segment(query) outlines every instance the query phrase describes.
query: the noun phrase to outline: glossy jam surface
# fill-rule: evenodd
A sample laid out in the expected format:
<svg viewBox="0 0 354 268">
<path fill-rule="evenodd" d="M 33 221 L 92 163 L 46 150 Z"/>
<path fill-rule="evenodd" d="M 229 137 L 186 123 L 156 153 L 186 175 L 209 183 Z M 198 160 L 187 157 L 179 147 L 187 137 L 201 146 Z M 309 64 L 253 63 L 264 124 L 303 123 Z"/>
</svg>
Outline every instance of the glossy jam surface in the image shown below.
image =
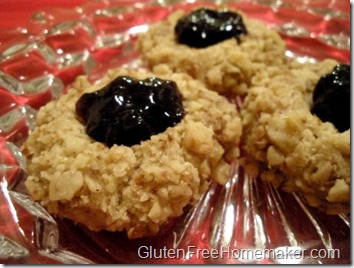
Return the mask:
<svg viewBox="0 0 354 268">
<path fill-rule="evenodd" d="M 175 27 L 175 33 L 177 41 L 181 44 L 184 44 L 196 48 L 204 48 L 218 43 L 231 38 L 235 38 L 239 41 L 241 35 L 247 34 L 247 31 L 241 16 L 237 13 L 225 10 L 213 10 L 204 8 L 200 8 L 181 18 L 180 18 Z"/>
<path fill-rule="evenodd" d="M 97 141 L 106 143 L 110 148 L 113 144 L 131 146 L 149 139 L 152 135 L 160 133 L 180 122 L 184 114 L 182 99 L 175 82 L 152 77 L 144 80 L 139 80 L 126 76 L 120 76 L 100 90 L 82 95 L 76 104 L 76 111 L 78 115 L 86 124 L 86 133 L 91 137 Z"/>
<path fill-rule="evenodd" d="M 350 129 L 350 65 L 341 64 L 336 66 L 331 73 L 328 74 L 321 77 L 316 86 L 313 95 L 313 104 L 311 108 L 311 112 L 319 117 L 324 122 L 331 122 L 341 133 L 349 129 Z"/>
</svg>

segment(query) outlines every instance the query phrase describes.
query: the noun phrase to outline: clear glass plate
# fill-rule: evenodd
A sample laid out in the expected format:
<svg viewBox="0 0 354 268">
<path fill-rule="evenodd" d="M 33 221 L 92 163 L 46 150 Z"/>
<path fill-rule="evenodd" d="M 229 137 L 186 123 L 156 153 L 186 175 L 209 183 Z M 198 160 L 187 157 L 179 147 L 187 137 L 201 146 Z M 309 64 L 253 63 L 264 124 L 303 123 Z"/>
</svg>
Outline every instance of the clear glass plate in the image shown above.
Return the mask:
<svg viewBox="0 0 354 268">
<path fill-rule="evenodd" d="M 36 111 L 50 100 L 63 94 L 78 74 L 88 74 L 91 81 L 96 81 L 110 68 L 120 66 L 136 67 L 140 64 L 138 54 L 134 49 L 134 43 L 138 34 L 147 30 L 149 24 L 161 20 L 177 8 L 190 9 L 197 6 L 214 5 L 214 1 L 127 0 L 91 1 L 75 9 L 54 8 L 37 11 L 24 27 L 0 32 L 0 262 L 9 264 L 62 263 L 76 264 L 81 263 L 190 264 L 232 264 L 236 263 L 257 264 L 289 263 L 326 264 L 350 264 L 350 215 L 329 216 L 308 206 L 296 195 L 282 192 L 259 180 L 250 178 L 236 163 L 233 175 L 224 187 L 213 184 L 196 207 L 187 208 L 184 215 L 167 223 L 159 234 L 149 238 L 128 240 L 125 233 L 93 232 L 68 220 L 53 218 L 37 203 L 28 198 L 23 183 L 26 177 L 26 163 L 19 148 L 35 125 Z M 309 1 L 292 0 L 224 1 L 215 2 L 238 8 L 251 17 L 259 19 L 278 30 L 288 45 L 287 55 L 303 62 L 320 60 L 329 57 L 344 63 L 350 63 L 350 1 L 319 0 Z"/>
</svg>

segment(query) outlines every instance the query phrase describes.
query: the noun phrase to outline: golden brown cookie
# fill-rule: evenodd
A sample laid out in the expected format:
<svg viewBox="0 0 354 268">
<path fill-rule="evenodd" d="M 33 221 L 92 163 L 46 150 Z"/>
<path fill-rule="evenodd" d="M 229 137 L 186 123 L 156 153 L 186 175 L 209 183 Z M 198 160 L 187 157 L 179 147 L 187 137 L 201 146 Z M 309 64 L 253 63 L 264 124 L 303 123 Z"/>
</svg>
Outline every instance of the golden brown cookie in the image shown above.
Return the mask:
<svg viewBox="0 0 354 268">
<path fill-rule="evenodd" d="M 27 159 L 28 177 L 25 183 L 30 195 L 48 209 L 49 213 L 67 218 L 82 224 L 95 231 L 102 230 L 119 231 L 126 230 L 129 238 L 135 238 L 156 234 L 161 226 L 170 218 L 179 216 L 188 204 L 195 204 L 208 187 L 212 178 L 222 184 L 228 180 L 230 173 L 230 164 L 226 161 L 227 155 L 237 152 L 236 144 L 241 135 L 241 122 L 234 105 L 216 93 L 208 90 L 199 82 L 184 74 L 171 73 L 168 69 L 160 68 L 160 73 L 151 74 L 143 71 L 120 69 L 109 71 L 107 75 L 99 84 L 91 85 L 85 77 L 79 77 L 69 92 L 57 100 L 49 103 L 39 111 L 35 130 L 31 133 L 22 150 Z M 75 111 L 75 104 L 83 93 L 96 91 L 118 76 L 126 75 L 139 79 L 155 76 L 164 79 L 175 81 L 183 98 L 183 105 L 186 113 L 181 122 L 159 134 L 154 135 L 149 139 L 130 147 L 114 145 L 109 148 L 103 143 L 95 141 L 86 134 L 84 124 L 80 122 Z"/>
<path fill-rule="evenodd" d="M 245 94 L 252 78 L 255 73 L 269 65 L 278 65 L 283 63 L 285 50 L 285 44 L 276 31 L 270 29 L 262 22 L 249 18 L 238 11 L 229 9 L 229 11 L 240 13 L 247 31 L 247 35 L 241 35 L 238 43 L 237 38 L 231 38 L 204 48 L 194 48 L 184 44 L 180 44 L 176 39 L 174 28 L 179 19 L 189 13 L 179 10 L 170 15 L 166 20 L 157 23 L 149 27 L 148 31 L 140 36 L 137 43 L 137 48 L 141 52 L 143 60 L 150 68 L 160 64 L 167 64 L 173 71 L 180 72 L 184 72 L 201 81 L 210 89 L 217 92 L 228 95 L 241 94 Z M 218 8 L 222 10 L 225 8 Z"/>
<path fill-rule="evenodd" d="M 310 108 L 312 101 L 312 94 L 316 84 L 321 76 L 331 72 L 334 66 L 339 63 L 332 60 L 326 60 L 318 64 L 301 64 L 293 63 L 286 67 L 281 68 L 273 67 L 268 68 L 258 74 L 253 80 L 254 86 L 250 88 L 249 93 L 245 100 L 241 114 L 243 127 L 242 148 L 246 155 L 245 159 L 248 171 L 255 175 L 259 174 L 265 180 L 290 192 L 296 192 L 305 197 L 309 204 L 331 213 L 349 212 L 350 205 L 350 130 L 340 133 L 331 122 L 323 122 L 315 115 L 311 113 Z"/>
</svg>

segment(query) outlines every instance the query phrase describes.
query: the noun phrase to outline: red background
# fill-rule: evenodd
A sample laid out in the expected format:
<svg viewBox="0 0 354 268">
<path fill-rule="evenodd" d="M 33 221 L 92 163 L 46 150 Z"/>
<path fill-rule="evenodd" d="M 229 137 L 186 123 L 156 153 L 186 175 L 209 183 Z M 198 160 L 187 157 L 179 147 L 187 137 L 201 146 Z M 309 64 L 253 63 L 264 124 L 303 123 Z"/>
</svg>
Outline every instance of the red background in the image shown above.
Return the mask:
<svg viewBox="0 0 354 268">
<path fill-rule="evenodd" d="M 48 7 L 53 7 L 57 6 L 67 8 L 75 7 L 81 5 L 89 0 L 0 0 L 0 30 L 13 29 L 20 26 L 24 25 L 29 19 L 33 13 L 41 9 Z"/>
<path fill-rule="evenodd" d="M 23 25 L 29 20 L 33 13 L 39 10 L 49 7 L 59 7 L 70 8 L 79 6 L 84 3 L 90 0 L 0 0 L 0 30 L 13 29 Z M 349 0 L 336 0 L 334 6 L 342 11 L 347 11 L 350 9 L 350 5 Z M 330 1 L 326 0 L 322 2 L 318 0 L 313 2 L 314 6 L 318 5 L 320 6 L 325 5 Z"/>
</svg>

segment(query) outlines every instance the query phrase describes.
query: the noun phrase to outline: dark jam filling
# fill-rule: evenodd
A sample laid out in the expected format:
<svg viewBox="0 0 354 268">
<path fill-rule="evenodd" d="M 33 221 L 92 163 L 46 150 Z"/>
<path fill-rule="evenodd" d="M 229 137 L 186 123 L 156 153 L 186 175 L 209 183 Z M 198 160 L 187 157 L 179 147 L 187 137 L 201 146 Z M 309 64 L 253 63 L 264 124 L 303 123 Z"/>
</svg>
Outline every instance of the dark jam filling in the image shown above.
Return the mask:
<svg viewBox="0 0 354 268">
<path fill-rule="evenodd" d="M 164 132 L 169 127 L 173 126 L 181 121 L 184 115 L 184 111 L 182 103 L 182 98 L 175 82 L 152 77 L 144 80 L 138 80 L 126 76 L 122 76 L 117 78 L 100 90 L 90 93 L 84 93 L 76 103 L 76 111 L 78 115 L 86 124 L 86 133 L 91 137 L 97 141 L 106 143 L 110 148 L 113 144 L 131 146 L 149 139 L 152 135 Z"/>
<path fill-rule="evenodd" d="M 311 108 L 311 112 L 319 117 L 324 122 L 330 122 L 337 128 L 340 133 L 350 129 L 350 65 L 346 65 L 342 64 L 335 67 L 332 72 L 320 78 L 315 88 L 313 95 L 313 104 Z"/>
<path fill-rule="evenodd" d="M 236 13 L 224 10 L 214 10 L 203 8 L 201 8 L 179 19 L 175 27 L 175 34 L 178 42 L 195 48 L 204 48 L 231 38 L 236 38 L 239 43 L 240 40 L 240 36 L 248 33 L 240 15 Z"/>
</svg>

